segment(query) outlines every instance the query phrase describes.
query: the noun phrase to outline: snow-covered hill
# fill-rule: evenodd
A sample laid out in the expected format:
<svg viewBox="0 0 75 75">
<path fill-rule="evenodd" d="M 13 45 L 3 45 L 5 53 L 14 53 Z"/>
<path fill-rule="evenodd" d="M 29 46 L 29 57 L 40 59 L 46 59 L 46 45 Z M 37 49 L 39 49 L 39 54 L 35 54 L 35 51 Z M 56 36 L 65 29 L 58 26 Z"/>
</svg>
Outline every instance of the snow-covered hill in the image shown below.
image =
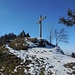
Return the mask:
<svg viewBox="0 0 75 75">
<path fill-rule="evenodd" d="M 35 43 L 32 42 L 27 40 L 27 42 L 31 48 L 29 46 L 28 50 L 17 50 L 10 47 L 9 47 L 8 43 L 5 47 L 9 50 L 8 51 L 9 54 L 13 54 L 14 55 L 22 60 L 20 64 L 16 66 L 15 67 L 13 71 L 12 70 L 13 74 L 17 72 L 19 67 L 20 71 L 22 68 L 24 71 L 24 73 L 19 75 L 75 75 L 75 58 L 73 58 L 62 53 L 62 50 L 58 47 L 53 47 L 46 43 L 46 45 L 45 43 L 46 47 L 37 47 Z"/>
</svg>

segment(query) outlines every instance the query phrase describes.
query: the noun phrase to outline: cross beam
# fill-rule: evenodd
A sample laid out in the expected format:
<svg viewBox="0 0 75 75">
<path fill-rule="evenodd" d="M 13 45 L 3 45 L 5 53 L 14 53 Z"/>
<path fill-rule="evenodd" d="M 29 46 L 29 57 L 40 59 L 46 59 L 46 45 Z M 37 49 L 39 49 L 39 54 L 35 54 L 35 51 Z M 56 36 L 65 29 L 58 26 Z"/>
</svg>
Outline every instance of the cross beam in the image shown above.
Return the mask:
<svg viewBox="0 0 75 75">
<path fill-rule="evenodd" d="M 40 15 L 40 18 L 38 22 L 35 23 L 38 24 L 39 22 L 40 26 L 40 38 L 42 38 L 42 20 L 43 20 L 47 17 L 45 16 L 42 18 L 42 15 Z"/>
</svg>

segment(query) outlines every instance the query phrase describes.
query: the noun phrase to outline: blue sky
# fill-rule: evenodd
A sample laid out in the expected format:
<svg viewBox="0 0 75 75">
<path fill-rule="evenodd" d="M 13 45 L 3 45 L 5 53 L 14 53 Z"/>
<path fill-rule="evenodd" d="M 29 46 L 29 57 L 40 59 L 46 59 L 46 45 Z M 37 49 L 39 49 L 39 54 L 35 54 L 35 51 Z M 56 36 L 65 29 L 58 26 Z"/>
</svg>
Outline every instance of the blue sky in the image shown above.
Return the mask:
<svg viewBox="0 0 75 75">
<path fill-rule="evenodd" d="M 30 34 L 32 38 L 33 37 L 39 37 L 39 25 L 35 23 L 39 20 L 39 16 L 41 15 L 43 16 L 47 16 L 47 17 L 43 22 L 43 38 L 46 38 L 49 34 L 47 30 L 48 29 L 48 25 L 55 25 L 55 28 L 56 26 L 59 30 L 61 27 L 65 27 L 68 32 L 69 36 L 69 39 L 70 43 L 68 44 L 60 43 L 61 48 L 65 50 L 66 51 L 75 51 L 75 36 L 74 34 L 75 30 L 75 26 L 71 27 L 72 28 L 67 28 L 67 27 L 61 24 L 58 24 L 59 19 L 58 21 L 58 19 L 62 16 L 67 17 L 66 13 L 68 8 L 73 9 L 75 9 L 75 0 L 0 0 L 0 35 L 5 35 L 3 34 L 12 32 L 18 35 L 22 30 L 25 30 L 25 32 Z"/>
</svg>

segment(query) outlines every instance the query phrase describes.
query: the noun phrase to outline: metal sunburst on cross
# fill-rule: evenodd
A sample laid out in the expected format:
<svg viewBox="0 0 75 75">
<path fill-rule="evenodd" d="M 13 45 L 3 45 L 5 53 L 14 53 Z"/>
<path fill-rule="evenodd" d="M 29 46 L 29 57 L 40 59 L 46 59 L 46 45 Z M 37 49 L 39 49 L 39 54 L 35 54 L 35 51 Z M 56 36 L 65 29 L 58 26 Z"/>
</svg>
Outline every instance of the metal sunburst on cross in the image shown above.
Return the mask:
<svg viewBox="0 0 75 75">
<path fill-rule="evenodd" d="M 40 19 L 35 23 L 38 24 L 39 22 L 40 26 L 40 38 L 42 38 L 42 22 L 46 17 L 45 15 L 42 19 L 42 15 L 40 15 Z"/>
</svg>

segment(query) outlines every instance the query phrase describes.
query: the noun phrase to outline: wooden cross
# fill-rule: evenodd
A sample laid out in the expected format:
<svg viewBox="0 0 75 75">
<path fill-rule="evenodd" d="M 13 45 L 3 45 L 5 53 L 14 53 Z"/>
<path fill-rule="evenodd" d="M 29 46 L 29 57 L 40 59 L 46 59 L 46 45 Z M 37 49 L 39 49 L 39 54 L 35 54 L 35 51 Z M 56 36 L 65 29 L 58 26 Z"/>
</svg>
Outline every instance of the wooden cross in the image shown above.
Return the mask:
<svg viewBox="0 0 75 75">
<path fill-rule="evenodd" d="M 38 24 L 39 22 L 40 26 L 40 38 L 42 38 L 42 20 L 43 20 L 47 17 L 45 16 L 42 18 L 42 15 L 40 15 L 40 20 L 35 24 Z"/>
</svg>

